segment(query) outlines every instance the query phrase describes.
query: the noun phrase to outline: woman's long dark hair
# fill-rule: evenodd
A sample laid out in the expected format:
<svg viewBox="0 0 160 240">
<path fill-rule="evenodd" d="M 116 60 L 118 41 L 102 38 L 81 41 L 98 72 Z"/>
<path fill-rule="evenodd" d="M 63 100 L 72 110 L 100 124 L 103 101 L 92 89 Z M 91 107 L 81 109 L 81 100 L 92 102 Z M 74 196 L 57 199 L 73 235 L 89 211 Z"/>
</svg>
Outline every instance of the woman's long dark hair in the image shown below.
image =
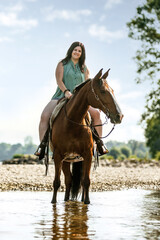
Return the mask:
<svg viewBox="0 0 160 240">
<path fill-rule="evenodd" d="M 79 65 L 81 72 L 84 72 L 85 58 L 86 57 L 85 54 L 85 49 L 84 45 L 80 42 L 73 42 L 68 50 L 65 58 L 61 60 L 63 61 L 60 61 L 64 64 L 63 65 L 67 64 L 70 59 L 71 59 L 72 53 L 75 47 L 80 46 L 82 50 L 81 56 L 79 60 Z"/>
</svg>

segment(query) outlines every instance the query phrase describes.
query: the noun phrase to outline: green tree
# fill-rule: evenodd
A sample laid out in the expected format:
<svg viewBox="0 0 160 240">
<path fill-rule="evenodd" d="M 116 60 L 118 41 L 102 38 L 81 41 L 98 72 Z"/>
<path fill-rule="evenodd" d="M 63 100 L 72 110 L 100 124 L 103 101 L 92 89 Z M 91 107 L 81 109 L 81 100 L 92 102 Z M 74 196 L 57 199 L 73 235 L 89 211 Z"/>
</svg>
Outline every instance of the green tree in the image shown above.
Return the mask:
<svg viewBox="0 0 160 240">
<path fill-rule="evenodd" d="M 147 144 L 150 148 L 150 151 L 153 157 L 155 157 L 157 152 L 160 151 L 160 116 L 157 116 L 156 118 L 155 113 L 152 117 L 147 120 L 147 126 L 145 130 L 145 135 L 147 140 Z"/>
<path fill-rule="evenodd" d="M 160 1 L 158 0 L 144 0 L 146 1 L 142 5 L 137 7 L 137 14 L 131 21 L 127 23 L 127 25 L 129 29 L 129 37 L 136 40 L 140 40 L 141 44 L 141 49 L 137 50 L 135 58 L 134 58 L 137 64 L 137 73 L 142 74 L 143 72 L 143 77 L 142 75 L 137 77 L 137 82 L 141 82 L 142 80 L 149 79 L 155 80 L 156 74 L 160 69 L 160 52 L 159 48 L 160 38 Z"/>
<path fill-rule="evenodd" d="M 120 148 L 121 153 L 127 157 L 127 158 L 131 155 L 131 151 L 130 148 L 126 147 L 128 146 L 124 146 Z"/>
<path fill-rule="evenodd" d="M 24 146 L 21 144 L 20 143 L 14 144 L 0 143 L 0 161 L 7 160 L 7 159 L 11 159 L 14 154 L 33 154 L 37 148 L 37 145 L 33 144 L 32 140 L 33 139 L 29 136 L 25 138 L 24 142 Z"/>
<path fill-rule="evenodd" d="M 143 124 L 145 131 L 145 135 L 147 139 L 147 143 L 153 156 L 159 149 L 155 147 L 160 145 L 160 140 L 156 132 L 152 128 L 153 126 L 158 129 L 157 123 L 159 126 L 160 112 L 160 102 L 159 98 L 160 94 L 160 79 L 158 76 L 160 69 L 160 50 L 159 46 L 160 40 L 160 0 L 145 0 L 143 5 L 137 7 L 137 14 L 127 25 L 129 29 L 129 37 L 133 39 L 137 40 L 141 42 L 141 49 L 137 50 L 136 55 L 134 58 L 137 64 L 137 70 L 138 76 L 136 80 L 138 84 L 139 83 L 147 79 L 151 80 L 152 88 L 153 88 L 146 98 L 146 104 L 145 109 L 147 110 L 143 114 L 141 119 L 141 123 Z"/>
<path fill-rule="evenodd" d="M 114 159 L 118 159 L 118 158 L 121 154 L 120 150 L 115 147 L 114 147 L 110 150 L 109 155 L 110 155 L 114 157 Z"/>
</svg>

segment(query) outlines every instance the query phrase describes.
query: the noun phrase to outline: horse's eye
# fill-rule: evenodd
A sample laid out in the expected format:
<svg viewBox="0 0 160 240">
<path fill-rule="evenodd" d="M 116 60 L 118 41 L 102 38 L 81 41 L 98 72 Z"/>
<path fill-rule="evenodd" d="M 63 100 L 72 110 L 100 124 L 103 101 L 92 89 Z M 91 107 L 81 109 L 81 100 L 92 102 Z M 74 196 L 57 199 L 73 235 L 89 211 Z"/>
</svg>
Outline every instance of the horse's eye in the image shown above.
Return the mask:
<svg viewBox="0 0 160 240">
<path fill-rule="evenodd" d="M 99 91 L 103 94 L 104 94 L 107 92 L 103 89 Z"/>
</svg>

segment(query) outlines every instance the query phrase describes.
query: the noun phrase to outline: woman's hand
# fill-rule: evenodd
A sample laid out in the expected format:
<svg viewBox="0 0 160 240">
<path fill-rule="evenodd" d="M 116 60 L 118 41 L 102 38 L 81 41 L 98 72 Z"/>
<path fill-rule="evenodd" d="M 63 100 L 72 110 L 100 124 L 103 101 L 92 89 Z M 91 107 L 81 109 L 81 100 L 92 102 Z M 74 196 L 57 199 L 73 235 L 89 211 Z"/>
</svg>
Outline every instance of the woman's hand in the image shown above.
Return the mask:
<svg viewBox="0 0 160 240">
<path fill-rule="evenodd" d="M 64 96 L 68 99 L 70 99 L 72 95 L 72 93 L 68 90 L 66 91 Z"/>
</svg>

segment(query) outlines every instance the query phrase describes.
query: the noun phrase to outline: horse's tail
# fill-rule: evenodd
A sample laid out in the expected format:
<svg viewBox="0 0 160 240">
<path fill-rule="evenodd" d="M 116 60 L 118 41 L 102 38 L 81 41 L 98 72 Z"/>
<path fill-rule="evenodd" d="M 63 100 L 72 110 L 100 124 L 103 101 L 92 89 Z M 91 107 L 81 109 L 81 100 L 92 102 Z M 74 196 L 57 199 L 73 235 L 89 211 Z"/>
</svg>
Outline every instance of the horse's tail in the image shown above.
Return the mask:
<svg viewBox="0 0 160 240">
<path fill-rule="evenodd" d="M 82 170 L 82 161 L 78 162 L 73 163 L 72 170 L 72 183 L 71 192 L 72 200 L 76 200 L 81 186 L 81 182 Z"/>
</svg>

